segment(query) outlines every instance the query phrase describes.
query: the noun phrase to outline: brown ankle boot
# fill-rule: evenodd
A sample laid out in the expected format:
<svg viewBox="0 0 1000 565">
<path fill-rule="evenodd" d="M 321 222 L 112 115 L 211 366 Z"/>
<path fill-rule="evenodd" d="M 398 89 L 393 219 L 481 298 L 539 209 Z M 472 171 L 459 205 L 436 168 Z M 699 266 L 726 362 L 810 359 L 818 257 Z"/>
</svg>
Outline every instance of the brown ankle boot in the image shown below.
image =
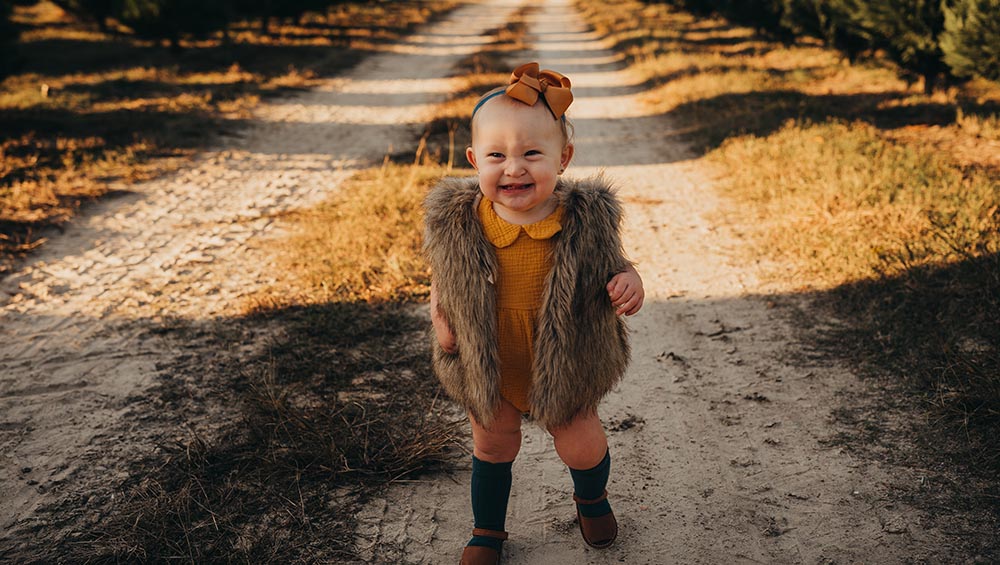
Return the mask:
<svg viewBox="0 0 1000 565">
<path fill-rule="evenodd" d="M 501 552 L 490 547 L 478 546 L 466 546 L 463 551 L 460 565 L 499 565 Z M 473 536 L 482 536 L 494 538 L 503 541 L 508 540 L 508 532 L 491 530 L 476 527 L 473 531 Z"/>
<path fill-rule="evenodd" d="M 613 512 L 597 517 L 591 518 L 583 516 L 577 506 L 577 517 L 582 536 L 587 544 L 593 548 L 602 549 L 611 546 L 617 537 L 618 529 L 617 522 Z M 596 504 L 605 500 L 608 494 L 606 489 L 601 497 L 591 500 L 580 499 L 575 494 L 573 498 L 577 505 L 587 505 Z"/>
</svg>

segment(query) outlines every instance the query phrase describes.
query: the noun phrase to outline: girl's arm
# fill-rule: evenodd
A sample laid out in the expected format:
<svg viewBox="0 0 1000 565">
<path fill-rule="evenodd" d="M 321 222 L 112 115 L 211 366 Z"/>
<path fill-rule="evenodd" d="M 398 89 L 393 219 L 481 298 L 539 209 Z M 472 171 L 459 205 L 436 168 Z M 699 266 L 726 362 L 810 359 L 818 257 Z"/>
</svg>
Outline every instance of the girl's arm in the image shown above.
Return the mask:
<svg viewBox="0 0 1000 565">
<path fill-rule="evenodd" d="M 643 305 L 644 293 L 642 281 L 634 266 L 629 265 L 626 270 L 614 276 L 607 285 L 607 290 L 612 303 L 616 308 L 616 314 L 631 316 L 638 312 Z M 432 286 L 432 305 L 434 299 Z"/>
<path fill-rule="evenodd" d="M 438 342 L 444 351 L 454 354 L 457 350 L 457 346 L 454 334 L 446 317 L 439 307 L 436 288 L 432 279 L 431 285 L 430 298 L 431 319 Z"/>
</svg>

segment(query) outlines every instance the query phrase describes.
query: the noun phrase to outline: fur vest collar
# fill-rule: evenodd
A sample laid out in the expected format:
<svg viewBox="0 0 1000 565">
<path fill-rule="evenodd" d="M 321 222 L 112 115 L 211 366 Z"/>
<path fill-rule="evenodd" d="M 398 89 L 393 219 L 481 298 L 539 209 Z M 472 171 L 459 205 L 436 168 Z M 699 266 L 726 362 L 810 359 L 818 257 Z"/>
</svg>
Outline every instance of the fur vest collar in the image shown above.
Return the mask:
<svg viewBox="0 0 1000 565">
<path fill-rule="evenodd" d="M 623 376 L 629 357 L 627 331 L 608 297 L 606 285 L 610 278 L 630 265 L 623 253 L 619 234 L 621 207 L 609 183 L 601 176 L 578 180 L 560 180 L 554 192 L 564 208 L 561 231 L 554 236 L 553 267 L 547 277 L 535 335 L 532 389 L 529 396 L 530 415 L 543 427 L 557 427 L 569 423 L 580 410 L 593 409 Z M 486 237 L 476 211 L 481 194 L 476 178 L 445 178 L 427 195 L 424 248 L 434 277 L 440 308 L 450 323 L 457 340 L 457 354 L 445 353 L 434 339 L 433 367 L 447 393 L 464 407 L 484 426 L 492 425 L 495 410 L 500 403 L 495 283 L 498 279 L 498 263 L 493 246 Z"/>
</svg>

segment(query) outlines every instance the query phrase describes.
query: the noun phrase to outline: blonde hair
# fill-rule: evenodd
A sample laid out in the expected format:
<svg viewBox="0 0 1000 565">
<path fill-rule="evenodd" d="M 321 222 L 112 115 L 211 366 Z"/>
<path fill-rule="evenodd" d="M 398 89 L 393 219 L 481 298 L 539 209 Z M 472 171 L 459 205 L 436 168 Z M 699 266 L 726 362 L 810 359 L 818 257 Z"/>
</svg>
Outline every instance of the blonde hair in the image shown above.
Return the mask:
<svg viewBox="0 0 1000 565">
<path fill-rule="evenodd" d="M 505 95 L 498 95 L 506 90 L 506 87 L 502 86 L 493 89 L 487 92 L 480 97 L 474 107 L 470 123 L 470 129 L 474 134 L 476 119 L 476 115 L 479 109 L 492 98 L 502 98 L 514 105 L 521 105 L 528 106 L 525 103 Z M 574 130 L 573 126 L 565 115 L 558 119 L 559 125 L 565 147 L 572 138 Z M 544 95 L 541 95 L 535 105 L 539 103 L 546 104 L 544 101 Z"/>
</svg>

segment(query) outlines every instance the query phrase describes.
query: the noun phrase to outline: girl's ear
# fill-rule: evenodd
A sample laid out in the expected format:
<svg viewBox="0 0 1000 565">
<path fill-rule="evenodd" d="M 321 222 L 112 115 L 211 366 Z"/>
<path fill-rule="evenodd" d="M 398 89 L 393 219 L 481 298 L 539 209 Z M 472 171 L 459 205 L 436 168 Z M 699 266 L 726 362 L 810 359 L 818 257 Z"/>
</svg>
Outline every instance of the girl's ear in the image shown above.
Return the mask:
<svg viewBox="0 0 1000 565">
<path fill-rule="evenodd" d="M 469 163 L 474 169 L 478 170 L 476 162 L 476 157 L 474 152 L 471 146 L 466 148 L 466 153 L 465 155 Z"/>
<path fill-rule="evenodd" d="M 561 169 L 564 170 L 569 164 L 573 157 L 575 149 L 573 143 L 567 143 L 562 152 L 560 162 Z"/>
</svg>

